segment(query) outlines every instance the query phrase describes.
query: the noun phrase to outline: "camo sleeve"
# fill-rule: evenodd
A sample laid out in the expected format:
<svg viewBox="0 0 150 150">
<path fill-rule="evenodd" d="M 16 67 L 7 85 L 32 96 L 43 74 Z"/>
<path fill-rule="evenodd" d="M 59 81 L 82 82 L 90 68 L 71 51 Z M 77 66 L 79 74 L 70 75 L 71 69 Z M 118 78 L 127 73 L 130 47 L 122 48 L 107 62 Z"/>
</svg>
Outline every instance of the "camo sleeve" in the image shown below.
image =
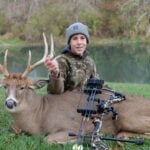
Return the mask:
<svg viewBox="0 0 150 150">
<path fill-rule="evenodd" d="M 49 74 L 50 79 L 47 90 L 49 94 L 50 93 L 55 94 L 60 94 L 64 92 L 65 88 L 64 83 L 65 85 L 65 81 L 67 77 L 67 73 L 69 69 L 68 67 L 69 67 L 67 63 L 67 60 L 61 55 L 57 57 L 56 58 L 59 64 L 60 73 L 58 78 L 53 78 L 50 73 L 50 76 Z"/>
</svg>

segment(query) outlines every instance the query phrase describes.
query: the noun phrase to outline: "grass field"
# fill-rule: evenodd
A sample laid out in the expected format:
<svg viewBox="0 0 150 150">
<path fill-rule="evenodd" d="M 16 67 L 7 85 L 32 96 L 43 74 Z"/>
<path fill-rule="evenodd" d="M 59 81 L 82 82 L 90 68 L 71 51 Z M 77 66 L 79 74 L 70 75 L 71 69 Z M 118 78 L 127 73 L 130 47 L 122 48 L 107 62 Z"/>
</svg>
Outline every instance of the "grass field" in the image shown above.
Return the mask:
<svg viewBox="0 0 150 150">
<path fill-rule="evenodd" d="M 13 119 L 12 121 L 11 117 L 5 109 L 4 105 L 5 101 L 5 93 L 3 89 L 0 89 L 0 150 L 71 150 L 72 145 L 68 144 L 62 146 L 62 145 L 53 144 L 51 145 L 45 142 L 44 140 L 44 136 L 40 135 L 41 136 L 31 136 L 22 134 L 20 135 L 16 135 L 10 130 L 10 126 L 14 124 Z M 142 95 L 149 99 L 150 99 L 150 85 L 146 84 L 138 84 L 120 83 L 106 83 L 115 90 L 118 91 L 125 93 L 128 93 L 138 95 Z M 131 143 L 125 143 L 125 150 L 150 150 L 150 140 L 148 139 L 144 139 L 144 144 L 139 146 L 136 145 Z M 113 148 L 117 148 L 120 150 L 123 148 L 118 147 L 115 142 L 110 142 L 110 141 L 106 143 L 109 145 Z M 37 92 L 44 93 L 47 91 L 44 89 L 41 90 Z M 83 148 L 86 150 L 90 150 L 91 149 L 87 147 Z"/>
</svg>

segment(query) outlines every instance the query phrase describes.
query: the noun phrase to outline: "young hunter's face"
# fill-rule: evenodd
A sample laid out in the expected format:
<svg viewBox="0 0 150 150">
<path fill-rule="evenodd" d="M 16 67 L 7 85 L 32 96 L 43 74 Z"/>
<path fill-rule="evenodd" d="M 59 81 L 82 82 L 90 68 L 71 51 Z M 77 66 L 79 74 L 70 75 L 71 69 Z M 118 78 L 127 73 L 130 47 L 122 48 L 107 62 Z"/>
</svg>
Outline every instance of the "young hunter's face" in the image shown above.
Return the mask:
<svg viewBox="0 0 150 150">
<path fill-rule="evenodd" d="M 86 37 L 82 34 L 77 34 L 73 36 L 72 35 L 70 42 L 71 52 L 77 55 L 78 55 L 82 56 L 85 50 L 87 45 L 87 41 Z"/>
</svg>

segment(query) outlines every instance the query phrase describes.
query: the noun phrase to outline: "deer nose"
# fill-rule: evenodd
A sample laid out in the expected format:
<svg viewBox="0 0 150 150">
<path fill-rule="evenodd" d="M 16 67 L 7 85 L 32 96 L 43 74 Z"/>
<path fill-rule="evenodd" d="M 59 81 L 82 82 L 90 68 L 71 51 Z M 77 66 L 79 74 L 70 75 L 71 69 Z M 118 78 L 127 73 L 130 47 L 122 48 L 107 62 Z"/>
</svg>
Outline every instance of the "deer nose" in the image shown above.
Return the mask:
<svg viewBox="0 0 150 150">
<path fill-rule="evenodd" d="M 6 106 L 10 109 L 11 109 L 17 105 L 17 103 L 12 99 L 8 99 L 5 103 Z"/>
</svg>

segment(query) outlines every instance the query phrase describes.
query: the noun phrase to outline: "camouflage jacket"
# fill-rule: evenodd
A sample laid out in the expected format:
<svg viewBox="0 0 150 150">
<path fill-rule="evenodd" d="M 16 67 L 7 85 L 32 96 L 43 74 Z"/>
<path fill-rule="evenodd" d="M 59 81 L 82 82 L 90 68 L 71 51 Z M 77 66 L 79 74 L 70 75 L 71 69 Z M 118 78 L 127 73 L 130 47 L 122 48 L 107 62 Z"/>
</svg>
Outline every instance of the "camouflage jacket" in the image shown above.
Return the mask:
<svg viewBox="0 0 150 150">
<path fill-rule="evenodd" d="M 57 94 L 59 94 L 64 92 L 67 90 L 72 90 L 77 89 L 81 90 L 82 89 L 84 84 L 88 78 L 97 76 L 96 75 L 96 69 L 95 64 L 93 60 L 89 55 L 88 57 L 86 50 L 83 56 L 83 57 L 78 56 L 73 54 L 69 52 L 66 52 L 56 57 L 57 60 L 59 64 L 60 74 L 58 78 L 56 79 L 52 78 L 50 74 L 50 80 L 48 86 L 48 93 Z"/>
</svg>

